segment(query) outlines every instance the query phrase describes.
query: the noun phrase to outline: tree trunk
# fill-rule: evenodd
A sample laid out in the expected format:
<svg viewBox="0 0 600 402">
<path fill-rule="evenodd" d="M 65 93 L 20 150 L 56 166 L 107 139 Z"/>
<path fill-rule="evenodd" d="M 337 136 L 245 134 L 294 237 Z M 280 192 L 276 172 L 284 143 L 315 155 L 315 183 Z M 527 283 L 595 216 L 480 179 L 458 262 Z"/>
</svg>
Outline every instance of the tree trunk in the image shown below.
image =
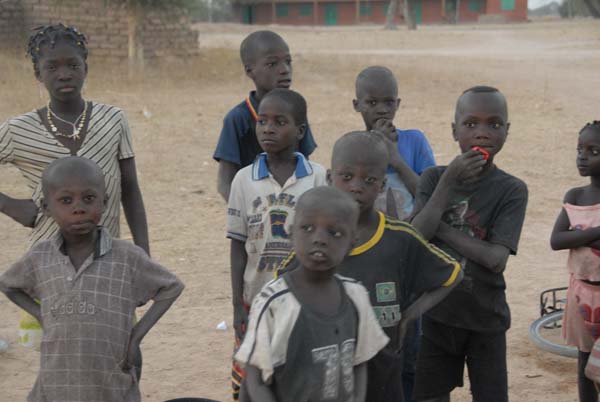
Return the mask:
<svg viewBox="0 0 600 402">
<path fill-rule="evenodd" d="M 591 16 L 592 16 L 595 18 L 600 18 L 600 8 L 599 6 L 598 10 L 591 0 L 583 0 L 585 5 L 586 5 L 589 12 Z"/>
<path fill-rule="evenodd" d="M 275 0 L 272 0 L 271 5 L 271 23 L 276 23 L 276 4 Z"/>
<path fill-rule="evenodd" d="M 397 29 L 395 22 L 395 17 L 397 13 L 398 0 L 390 0 L 387 12 L 385 29 L 388 30 L 393 30 Z"/>
<path fill-rule="evenodd" d="M 404 0 L 404 16 L 407 28 L 410 30 L 416 30 L 417 28 L 416 23 L 416 19 L 414 13 L 414 8 L 412 2 L 412 0 Z"/>
<path fill-rule="evenodd" d="M 454 23 L 457 24 L 459 23 L 460 13 L 460 0 L 456 0 L 456 6 L 454 19 Z"/>
<path fill-rule="evenodd" d="M 127 7 L 128 33 L 128 58 L 129 74 L 131 78 L 133 76 L 138 72 L 144 68 L 144 54 L 140 31 L 143 23 L 143 8 L 134 0 L 127 0 Z"/>
</svg>

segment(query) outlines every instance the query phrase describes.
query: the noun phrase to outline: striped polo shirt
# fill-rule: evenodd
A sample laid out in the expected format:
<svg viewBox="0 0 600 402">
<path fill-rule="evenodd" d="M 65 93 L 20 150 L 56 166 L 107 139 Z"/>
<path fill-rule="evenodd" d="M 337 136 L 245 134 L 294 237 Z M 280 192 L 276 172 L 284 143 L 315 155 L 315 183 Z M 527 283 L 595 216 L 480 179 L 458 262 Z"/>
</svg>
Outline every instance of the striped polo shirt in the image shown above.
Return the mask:
<svg viewBox="0 0 600 402">
<path fill-rule="evenodd" d="M 119 226 L 121 191 L 121 176 L 119 160 L 134 157 L 130 128 L 124 114 L 118 107 L 91 102 L 91 112 L 87 132 L 80 148 L 75 155 L 92 160 L 97 163 L 104 173 L 108 198 L 107 206 L 100 223 L 114 237 L 119 237 Z M 23 115 L 12 118 L 0 126 L 0 164 L 11 164 L 18 168 L 32 192 L 32 200 L 40 207 L 42 198 L 41 179 L 42 173 L 47 166 L 56 159 L 72 156 L 70 150 L 60 143 L 45 127 L 38 112 L 35 110 Z M 58 228 L 52 218 L 44 214 L 40 208 L 33 231 L 30 236 L 30 245 L 50 237 L 57 232 Z"/>
<path fill-rule="evenodd" d="M 241 169 L 233 179 L 229 200 L 227 226 L 227 237 L 244 242 L 247 255 L 247 261 L 244 273 L 244 287 L 243 294 L 245 302 L 249 304 L 265 283 L 272 279 L 274 270 L 285 258 L 291 250 L 291 239 L 289 235 L 289 229 L 294 219 L 296 201 L 303 193 L 315 187 L 326 184 L 326 170 L 319 164 L 309 161 L 300 153 L 296 152 L 296 169 L 282 187 L 273 177 L 268 167 L 266 153 L 259 155 L 253 164 Z"/>
</svg>

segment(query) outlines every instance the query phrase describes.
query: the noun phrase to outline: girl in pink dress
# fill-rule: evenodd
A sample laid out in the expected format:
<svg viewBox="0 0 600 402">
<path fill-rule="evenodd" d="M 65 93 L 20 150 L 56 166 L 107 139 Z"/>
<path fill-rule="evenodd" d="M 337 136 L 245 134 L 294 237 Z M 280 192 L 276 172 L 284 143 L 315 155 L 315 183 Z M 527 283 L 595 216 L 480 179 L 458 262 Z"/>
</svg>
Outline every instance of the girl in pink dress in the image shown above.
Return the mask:
<svg viewBox="0 0 600 402">
<path fill-rule="evenodd" d="M 586 377 L 584 372 L 594 341 L 600 337 L 600 120 L 586 125 L 579 133 L 576 164 L 581 176 L 590 177 L 590 185 L 569 189 L 564 198 L 564 204 L 555 224 L 551 238 L 551 247 L 555 250 L 569 249 L 568 266 L 570 277 L 566 308 L 563 319 L 563 335 L 567 343 L 578 347 L 578 385 L 580 402 L 598 402 L 598 393 L 593 382 Z"/>
</svg>

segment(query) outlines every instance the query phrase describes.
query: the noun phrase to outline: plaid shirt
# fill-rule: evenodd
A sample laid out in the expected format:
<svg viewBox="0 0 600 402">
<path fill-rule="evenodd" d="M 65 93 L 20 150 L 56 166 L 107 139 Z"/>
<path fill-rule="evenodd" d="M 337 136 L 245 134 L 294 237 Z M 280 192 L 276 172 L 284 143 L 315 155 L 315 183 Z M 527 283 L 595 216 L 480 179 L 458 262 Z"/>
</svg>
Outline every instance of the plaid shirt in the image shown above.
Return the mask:
<svg viewBox="0 0 600 402">
<path fill-rule="evenodd" d="M 150 259 L 143 250 L 128 242 L 112 238 L 105 229 L 101 229 L 94 254 L 89 256 L 79 269 L 75 270 L 69 258 L 61 252 L 63 239 L 60 233 L 48 240 L 37 243 L 31 250 L 0 277 L 0 290 L 20 289 L 41 302 L 42 324 L 44 331 L 41 347 L 40 371 L 36 383 L 28 398 L 29 402 L 136 402 L 141 400 L 137 379 L 134 373 L 122 370 L 134 322 L 135 308 L 151 300 L 155 301 L 175 298 L 182 292 L 183 284 L 177 277 Z"/>
</svg>

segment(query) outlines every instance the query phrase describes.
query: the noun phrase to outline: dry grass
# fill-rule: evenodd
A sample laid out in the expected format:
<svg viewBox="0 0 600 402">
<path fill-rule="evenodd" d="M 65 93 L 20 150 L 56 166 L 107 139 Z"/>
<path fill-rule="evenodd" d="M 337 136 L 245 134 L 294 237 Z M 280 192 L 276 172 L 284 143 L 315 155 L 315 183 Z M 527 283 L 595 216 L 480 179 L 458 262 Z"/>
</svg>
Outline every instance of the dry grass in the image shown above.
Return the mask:
<svg viewBox="0 0 600 402">
<path fill-rule="evenodd" d="M 509 300 L 513 313 L 513 326 L 509 333 L 509 374 L 511 400 L 563 402 L 576 400 L 574 362 L 537 351 L 527 340 L 527 327 L 537 314 L 537 295 L 542 288 L 567 284 L 563 253 L 552 253 L 546 243 L 564 191 L 582 182 L 573 166 L 577 130 L 587 121 L 598 118 L 598 89 L 600 85 L 600 26 L 584 20 L 571 23 L 540 23 L 500 26 L 426 27 L 415 32 L 385 32 L 373 27 L 322 29 L 273 27 L 287 39 L 294 54 L 294 87 L 306 96 L 309 106 L 309 117 L 319 145 L 314 159 L 327 166 L 332 143 L 341 133 L 361 127 L 361 118 L 351 110 L 354 76 L 364 65 L 385 64 L 397 74 L 403 101 L 396 122 L 398 126 L 424 129 L 440 163 L 447 163 L 457 151 L 448 131 L 456 98 L 463 89 L 481 83 L 499 86 L 508 96 L 512 124 L 511 133 L 498 164 L 529 184 L 530 204 L 518 256 L 511 259 L 507 274 Z M 128 80 L 125 65 L 107 64 L 92 57 L 85 92 L 87 98 L 120 106 L 127 112 L 134 135 L 138 168 L 150 224 L 153 257 L 179 274 L 188 286 L 183 296 L 144 342 L 145 364 L 143 391 L 149 401 L 161 401 L 178 396 L 193 395 L 226 400 L 232 333 L 215 331 L 216 324 L 224 319 L 231 321 L 230 294 L 228 278 L 228 243 L 224 238 L 225 227 L 224 204 L 215 191 L 216 166 L 211 159 L 224 114 L 243 98 L 252 85 L 245 77 L 237 58 L 237 47 L 250 28 L 236 25 L 199 26 L 202 55 L 185 62 L 169 61 L 148 68 L 144 75 Z M 12 349 L 0 358 L 0 387 L 3 400 L 22 400 L 35 379 L 37 353 L 15 346 L 18 310 L 0 297 L 0 337 L 10 340 Z M 34 80 L 29 62 L 22 56 L 0 55 L 0 122 L 45 103 L 45 93 Z M 5 267 L 23 253 L 26 231 L 0 216 L 0 267 Z M 1 167 L 1 191 L 25 198 L 28 194 L 15 168 Z M 467 390 L 460 390 L 453 400 L 470 401 Z M 143 116 L 144 109 L 152 113 L 151 119 Z"/>
</svg>

